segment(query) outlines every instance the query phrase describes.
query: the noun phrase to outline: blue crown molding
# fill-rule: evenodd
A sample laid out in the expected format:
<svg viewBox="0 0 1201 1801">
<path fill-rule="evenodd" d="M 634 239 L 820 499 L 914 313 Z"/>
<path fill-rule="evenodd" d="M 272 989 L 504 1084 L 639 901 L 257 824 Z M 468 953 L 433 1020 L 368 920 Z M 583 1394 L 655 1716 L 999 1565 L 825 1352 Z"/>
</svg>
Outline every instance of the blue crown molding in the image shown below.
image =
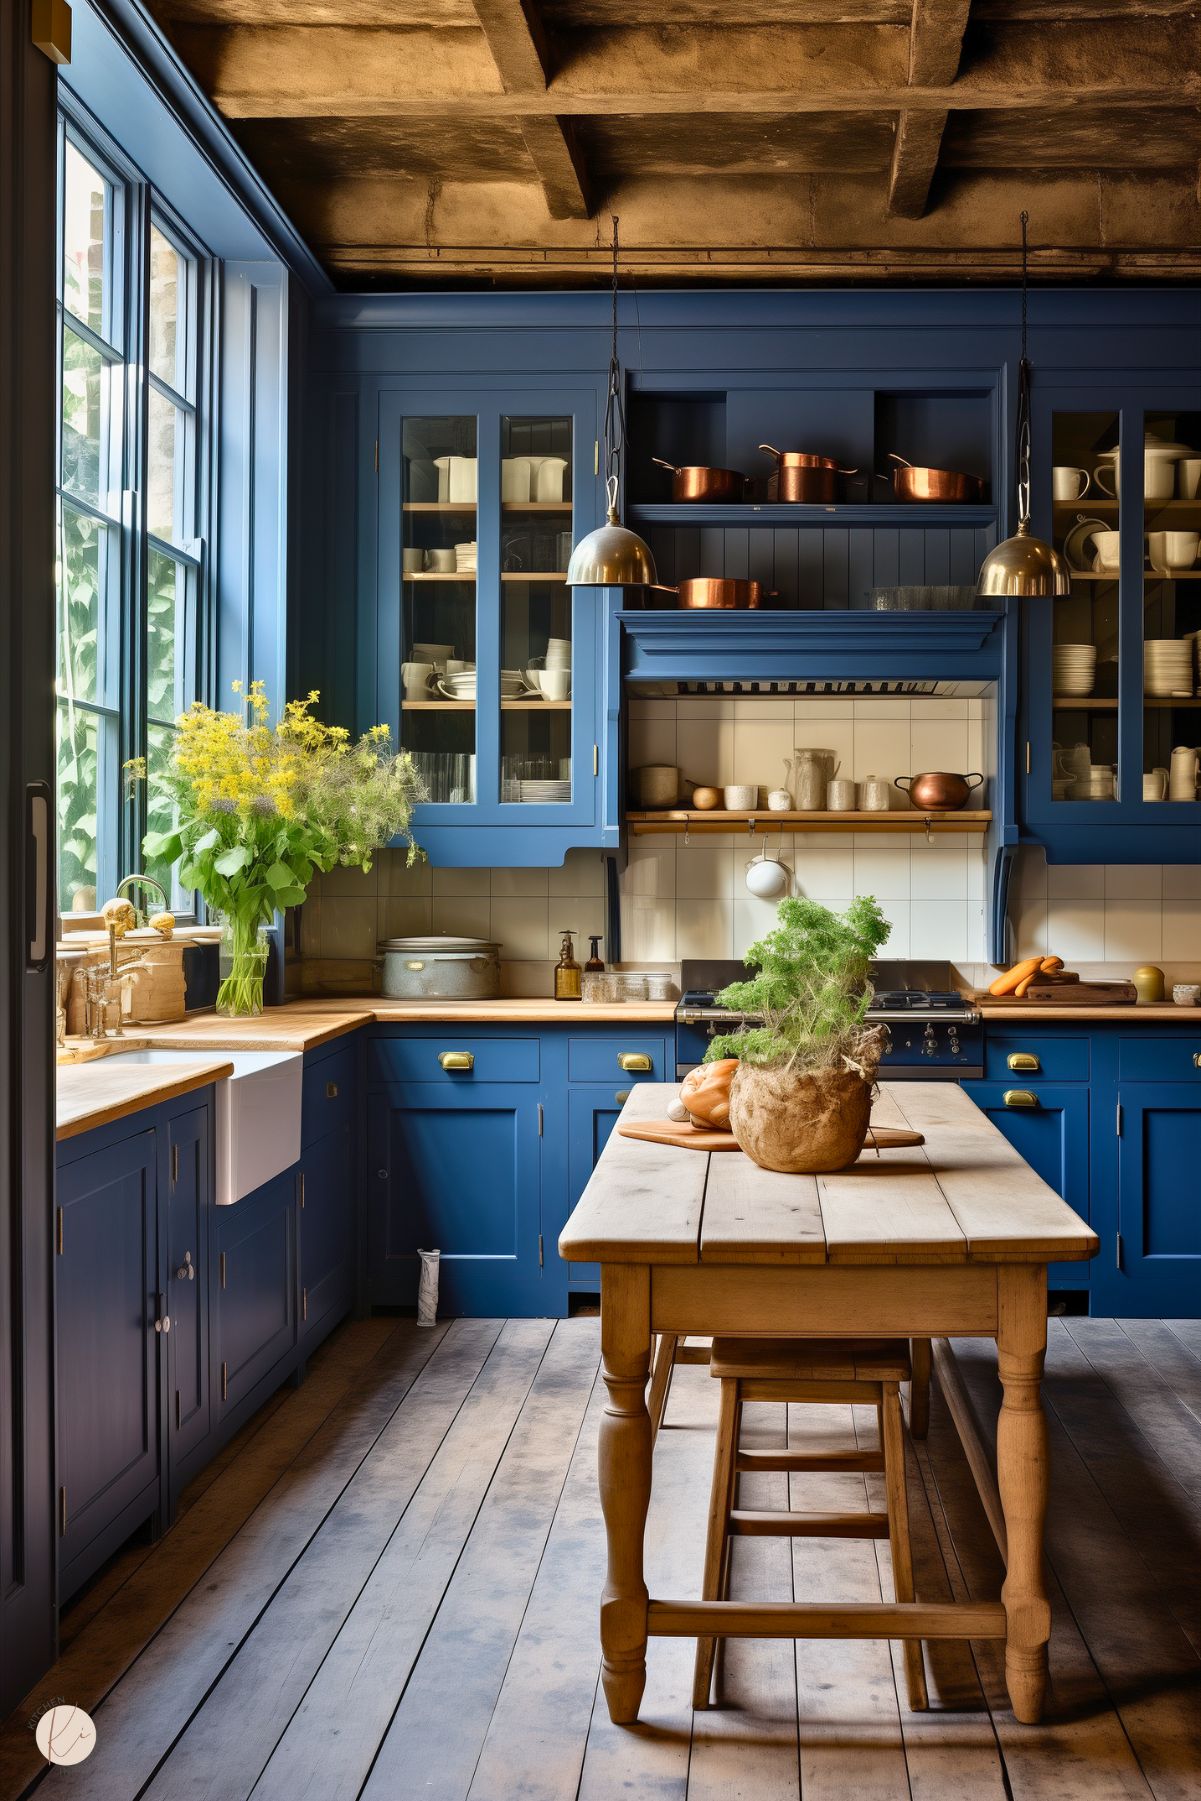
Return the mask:
<svg viewBox="0 0 1201 1801">
<path fill-rule="evenodd" d="M 990 505 L 917 503 L 834 503 L 830 505 L 746 502 L 725 504 L 653 502 L 627 504 L 625 518 L 630 525 L 671 525 L 693 527 L 773 528 L 782 526 L 891 528 L 909 526 L 920 528 L 967 527 L 976 528 L 996 526 L 997 509 Z"/>
<path fill-rule="evenodd" d="M 991 611 L 880 613 L 834 610 L 781 612 L 678 610 L 625 611 L 618 616 L 623 640 L 622 663 L 626 678 L 635 681 L 698 681 L 822 679 L 923 679 L 996 681 L 1002 666 L 1005 613 Z"/>
<path fill-rule="evenodd" d="M 88 12 L 109 32 L 191 143 L 198 156 L 255 226 L 265 243 L 315 299 L 332 295 L 334 286 L 320 263 L 246 156 L 228 128 L 140 0 L 83 0 L 76 14 Z M 69 85 L 78 90 L 109 131 L 120 141 L 120 121 L 104 117 L 86 92 L 86 72 L 76 85 L 69 67 L 62 72 Z"/>
</svg>

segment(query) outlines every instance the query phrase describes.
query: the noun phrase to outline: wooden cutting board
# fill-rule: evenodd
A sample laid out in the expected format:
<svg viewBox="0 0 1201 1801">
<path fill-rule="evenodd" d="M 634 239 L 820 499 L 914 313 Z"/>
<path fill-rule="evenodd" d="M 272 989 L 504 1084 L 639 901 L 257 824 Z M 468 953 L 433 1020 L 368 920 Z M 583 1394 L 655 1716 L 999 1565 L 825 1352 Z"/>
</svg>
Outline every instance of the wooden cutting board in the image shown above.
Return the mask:
<svg viewBox="0 0 1201 1801">
<path fill-rule="evenodd" d="M 1015 995 L 993 996 L 985 993 L 980 996 L 981 1003 L 990 1007 L 1013 1005 L 1019 1007 L 1043 1005 L 1068 1006 L 1092 1006 L 1137 1003 L 1137 990 L 1132 982 L 1092 982 L 1080 980 L 1075 982 L 1056 984 L 1034 983 L 1020 999 Z"/>
<path fill-rule="evenodd" d="M 634 1139 L 706 1151 L 737 1151 L 739 1147 L 731 1132 L 696 1128 L 687 1122 L 664 1121 L 633 1122 L 617 1126 L 621 1135 Z M 925 1142 L 921 1132 L 897 1128 L 877 1127 L 872 1129 L 862 1154 L 869 1154 L 875 1150 L 919 1146 Z"/>
</svg>

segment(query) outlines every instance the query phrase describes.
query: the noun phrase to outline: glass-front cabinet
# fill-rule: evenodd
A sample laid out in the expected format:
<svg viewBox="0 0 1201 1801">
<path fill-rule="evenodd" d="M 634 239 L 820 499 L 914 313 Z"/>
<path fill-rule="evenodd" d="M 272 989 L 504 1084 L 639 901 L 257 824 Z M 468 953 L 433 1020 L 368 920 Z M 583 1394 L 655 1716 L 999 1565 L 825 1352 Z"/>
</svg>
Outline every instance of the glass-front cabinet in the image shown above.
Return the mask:
<svg viewBox="0 0 1201 1801">
<path fill-rule="evenodd" d="M 596 394 L 531 389 L 519 396 L 382 394 L 379 421 L 379 532 L 376 690 L 378 714 L 415 758 L 428 794 L 414 821 L 418 838 L 437 862 L 464 865 L 554 862 L 572 845 L 607 842 L 599 782 L 606 602 L 601 591 L 567 588 L 566 571 L 573 543 L 596 522 Z"/>
<path fill-rule="evenodd" d="M 1056 860 L 1171 861 L 1201 857 L 1201 792 L 1198 777 L 1201 724 L 1201 392 L 1186 389 L 1164 394 L 1109 387 L 1101 379 L 1093 385 L 1046 393 L 1035 418 L 1036 530 L 1052 539 L 1071 569 L 1071 595 L 1054 602 L 1023 602 L 1026 655 L 1024 690 L 1027 719 L 1025 823 Z"/>
</svg>

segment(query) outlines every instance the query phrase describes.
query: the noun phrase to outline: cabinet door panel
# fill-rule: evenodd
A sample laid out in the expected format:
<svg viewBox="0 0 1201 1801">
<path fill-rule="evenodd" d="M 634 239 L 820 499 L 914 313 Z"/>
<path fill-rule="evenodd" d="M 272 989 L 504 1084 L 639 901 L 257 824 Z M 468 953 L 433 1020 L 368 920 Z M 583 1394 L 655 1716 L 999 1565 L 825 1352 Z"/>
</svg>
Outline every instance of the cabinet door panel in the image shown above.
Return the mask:
<svg viewBox="0 0 1201 1801">
<path fill-rule="evenodd" d="M 219 1403 L 224 1412 L 239 1401 L 289 1353 L 296 1343 L 296 1173 L 288 1170 L 232 1207 L 217 1210 L 219 1251 L 216 1325 L 222 1390 Z"/>
<path fill-rule="evenodd" d="M 1090 1217 L 1089 1170 L 1089 1093 L 1087 1088 L 1060 1084 L 1029 1085 L 1015 1075 L 1009 1083 L 967 1082 L 961 1086 L 1031 1166 L 1085 1221 Z M 1089 1287 L 1089 1264 L 1067 1263 L 1048 1266 L 1048 1283 L 1052 1288 Z M 1007 1106 L 1004 1095 L 1018 1088 L 1035 1094 L 1038 1104 L 1034 1108 Z"/>
<path fill-rule="evenodd" d="M 373 1303 L 413 1304 L 417 1287 L 417 1249 L 440 1249 L 440 1312 L 458 1314 L 537 1312 L 540 1298 L 541 1163 L 537 1100 L 527 1087 L 483 1083 L 465 1092 L 390 1087 L 374 1092 L 369 1101 L 369 1292 Z"/>
<path fill-rule="evenodd" d="M 73 1561 L 144 1492 L 150 1492 L 147 1514 L 156 1506 L 159 1447 L 158 1337 L 153 1329 L 157 1268 L 155 1134 L 148 1131 L 64 1167 L 58 1178 L 61 1253 L 56 1258 L 56 1367 L 60 1566 L 67 1594 L 81 1578 L 70 1575 Z"/>
<path fill-rule="evenodd" d="M 331 1134 L 305 1152 L 302 1164 L 302 1202 L 299 1221 L 302 1306 L 301 1335 L 306 1342 L 320 1335 L 341 1314 L 349 1309 L 353 1296 L 353 1267 L 355 1236 L 355 1160 L 349 1127 Z"/>
<path fill-rule="evenodd" d="M 569 1130 L 567 1215 L 575 1207 L 620 1115 L 623 1103 L 618 1097 L 620 1090 L 607 1086 L 603 1088 L 573 1088 L 569 1094 Z M 570 1263 L 567 1267 L 568 1281 L 575 1287 L 599 1289 L 600 1268 L 598 1264 Z"/>
<path fill-rule="evenodd" d="M 1098 1274 L 1098 1311 L 1136 1317 L 1192 1317 L 1201 1313 L 1201 1206 L 1198 1202 L 1198 1171 L 1201 1167 L 1201 1091 L 1192 1083 L 1127 1084 L 1118 1089 L 1122 1128 L 1118 1144 L 1118 1230 L 1121 1235 L 1121 1256 L 1105 1260 Z"/>
<path fill-rule="evenodd" d="M 211 1165 L 210 1154 L 211 1114 L 206 1106 L 172 1119 L 168 1129 L 170 1163 L 166 1211 L 166 1263 L 171 1331 L 168 1342 L 169 1406 L 168 1427 L 172 1469 L 202 1444 L 210 1429 L 208 1281 Z"/>
</svg>

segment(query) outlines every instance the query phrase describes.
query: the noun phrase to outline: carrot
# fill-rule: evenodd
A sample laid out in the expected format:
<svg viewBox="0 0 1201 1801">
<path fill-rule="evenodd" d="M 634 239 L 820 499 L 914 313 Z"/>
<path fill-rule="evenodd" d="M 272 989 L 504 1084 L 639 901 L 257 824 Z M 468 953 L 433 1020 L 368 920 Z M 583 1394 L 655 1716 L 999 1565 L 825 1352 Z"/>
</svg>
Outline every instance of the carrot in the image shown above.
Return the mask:
<svg viewBox="0 0 1201 1801">
<path fill-rule="evenodd" d="M 1019 999 L 1023 998 L 1025 994 L 1040 972 L 1033 972 L 1019 983 L 1014 991 L 1015 998 Z"/>
<path fill-rule="evenodd" d="M 995 980 L 990 986 L 988 992 L 995 997 L 1014 992 L 1023 980 L 1039 971 L 1041 960 L 1040 956 L 1022 960 Z"/>
<path fill-rule="evenodd" d="M 1041 961 L 1040 972 L 1047 975 L 1063 968 L 1063 960 L 1056 956 L 1048 956 Z"/>
</svg>

